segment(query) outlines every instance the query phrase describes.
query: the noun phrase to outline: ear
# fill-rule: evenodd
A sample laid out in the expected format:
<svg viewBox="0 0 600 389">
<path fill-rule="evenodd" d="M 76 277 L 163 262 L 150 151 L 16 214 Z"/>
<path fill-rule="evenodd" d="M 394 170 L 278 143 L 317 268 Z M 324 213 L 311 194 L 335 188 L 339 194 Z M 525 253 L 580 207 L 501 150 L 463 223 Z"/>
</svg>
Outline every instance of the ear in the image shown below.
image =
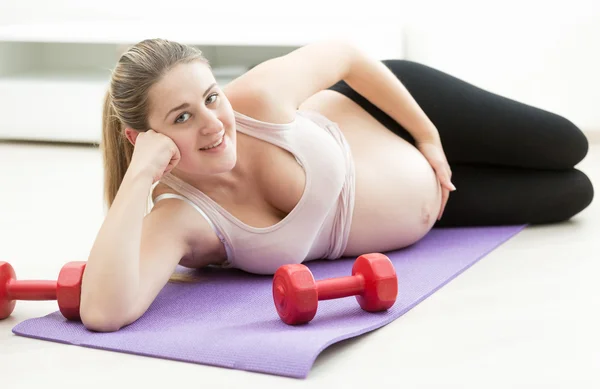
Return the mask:
<svg viewBox="0 0 600 389">
<path fill-rule="evenodd" d="M 134 130 L 130 128 L 126 128 L 125 131 L 125 135 L 131 144 L 135 146 L 135 144 L 138 134 L 139 136 L 139 131 Z"/>
</svg>

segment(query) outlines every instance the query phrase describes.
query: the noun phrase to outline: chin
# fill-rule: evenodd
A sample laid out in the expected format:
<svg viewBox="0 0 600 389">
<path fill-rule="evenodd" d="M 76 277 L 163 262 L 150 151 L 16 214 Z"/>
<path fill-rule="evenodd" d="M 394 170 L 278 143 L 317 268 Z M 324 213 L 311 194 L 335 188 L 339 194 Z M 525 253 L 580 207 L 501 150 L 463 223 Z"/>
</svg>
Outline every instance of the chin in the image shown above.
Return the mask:
<svg viewBox="0 0 600 389">
<path fill-rule="evenodd" d="M 218 159 L 207 161 L 206 158 L 183 158 L 177 166 L 176 169 L 188 176 L 196 176 L 200 175 L 204 176 L 228 173 L 236 166 L 237 160 L 235 152 L 233 153 L 228 153 L 224 154 Z"/>
<path fill-rule="evenodd" d="M 234 155 L 229 158 L 223 160 L 211 166 L 204 165 L 200 169 L 204 171 L 208 174 L 218 174 L 227 173 L 234 169 L 237 162 L 235 155 Z"/>
</svg>

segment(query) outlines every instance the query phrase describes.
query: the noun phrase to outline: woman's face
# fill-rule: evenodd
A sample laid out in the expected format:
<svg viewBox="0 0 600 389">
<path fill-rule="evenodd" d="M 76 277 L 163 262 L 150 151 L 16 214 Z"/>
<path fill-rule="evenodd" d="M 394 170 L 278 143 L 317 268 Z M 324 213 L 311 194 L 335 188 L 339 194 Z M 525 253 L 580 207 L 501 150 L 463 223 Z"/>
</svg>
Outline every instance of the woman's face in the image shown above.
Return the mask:
<svg viewBox="0 0 600 389">
<path fill-rule="evenodd" d="M 171 138 L 177 146 L 181 154 L 181 159 L 175 169 L 191 176 L 199 176 L 217 174 L 230 171 L 236 164 L 236 131 L 233 110 L 227 98 L 218 85 L 210 69 L 200 61 L 186 64 L 179 64 L 163 76 L 149 91 L 149 123 L 152 129 Z"/>
</svg>

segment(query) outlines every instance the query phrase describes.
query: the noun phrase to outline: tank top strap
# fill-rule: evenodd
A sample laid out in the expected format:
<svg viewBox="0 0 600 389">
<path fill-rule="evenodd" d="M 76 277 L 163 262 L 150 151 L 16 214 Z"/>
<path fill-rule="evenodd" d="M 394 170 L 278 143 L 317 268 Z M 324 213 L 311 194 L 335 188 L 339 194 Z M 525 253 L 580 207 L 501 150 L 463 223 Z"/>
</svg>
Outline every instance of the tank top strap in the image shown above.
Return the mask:
<svg viewBox="0 0 600 389">
<path fill-rule="evenodd" d="M 227 262 L 224 266 L 229 266 L 233 257 L 233 252 L 230 223 L 227 220 L 219 211 L 212 200 L 199 190 L 178 177 L 168 173 L 163 176 L 159 181 L 178 192 L 190 202 L 200 213 L 204 217 L 225 247 L 227 254 Z"/>
<path fill-rule="evenodd" d="M 195 203 L 203 208 L 210 208 L 211 204 L 208 198 L 204 193 L 199 190 L 178 177 L 170 173 L 166 173 L 160 180 L 160 182 L 167 185 L 180 193 L 191 200 Z"/>
<path fill-rule="evenodd" d="M 293 130 L 298 124 L 298 115 L 292 122 L 286 123 L 274 123 L 262 121 L 248 116 L 239 112 L 234 111 L 236 123 L 236 130 L 240 132 L 275 145 L 286 150 L 291 153 L 299 164 L 303 166 L 297 150 L 293 147 L 294 141 L 291 139 Z"/>
<path fill-rule="evenodd" d="M 272 143 L 280 143 L 284 141 L 287 133 L 294 129 L 296 125 L 297 117 L 292 122 L 286 123 L 275 123 L 262 121 L 251 117 L 236 111 L 233 112 L 235 117 L 237 130 L 241 132 Z"/>
</svg>

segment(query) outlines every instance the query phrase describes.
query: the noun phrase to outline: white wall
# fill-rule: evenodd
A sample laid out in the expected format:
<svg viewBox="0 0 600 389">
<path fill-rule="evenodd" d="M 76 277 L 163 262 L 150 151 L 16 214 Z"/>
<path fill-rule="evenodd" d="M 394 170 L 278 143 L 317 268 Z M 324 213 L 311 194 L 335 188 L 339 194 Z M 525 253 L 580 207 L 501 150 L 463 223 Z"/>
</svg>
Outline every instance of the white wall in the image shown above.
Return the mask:
<svg viewBox="0 0 600 389">
<path fill-rule="evenodd" d="M 358 23 L 375 18 L 397 19 L 405 25 L 406 57 L 444 70 L 486 89 L 565 116 L 581 127 L 593 137 L 600 139 L 600 59 L 600 0 L 553 1 L 527 0 L 507 0 L 495 3 L 464 0 L 361 1 L 350 7 L 345 1 L 307 0 L 296 2 L 269 0 L 240 1 L 236 0 L 203 1 L 197 0 L 171 0 L 152 7 L 150 1 L 107 0 L 87 2 L 76 0 L 1 0 L 0 5 L 0 24 L 27 22 L 50 22 L 64 20 L 77 20 L 128 19 L 176 22 L 183 19 L 197 20 L 200 29 L 204 18 L 254 18 L 261 20 L 277 17 L 293 20 L 305 20 L 308 29 L 311 22 L 341 17 L 354 19 Z"/>
<path fill-rule="evenodd" d="M 92 1 L 70 0 L 0 0 L 0 24 L 36 21 L 61 20 L 99 20 L 103 19 L 122 20 L 153 20 L 173 23 L 179 20 L 197 20 L 200 28 L 204 18 L 222 19 L 227 18 L 243 18 L 248 17 L 260 19 L 279 17 L 290 19 L 301 17 L 309 24 L 314 20 L 328 20 L 339 15 L 356 18 L 374 17 L 381 14 L 382 7 L 373 5 L 385 3 L 385 0 L 369 1 L 366 7 L 364 2 L 349 6 L 347 1 L 313 0 L 290 1 L 266 0 L 173 0 L 163 1 L 141 0 L 106 0 Z"/>
<path fill-rule="evenodd" d="M 595 140 L 600 140 L 600 0 L 550 1 L 546 2 L 536 1 L 505 0 L 494 5 L 484 1 L 482 6 L 476 6 L 474 1 L 456 0 L 447 3 L 441 1 L 425 1 L 411 7 L 411 17 L 405 24 L 405 44 L 407 57 L 441 69 L 484 88 L 529 104 L 558 113 L 570 119 L 587 132 Z"/>
</svg>

